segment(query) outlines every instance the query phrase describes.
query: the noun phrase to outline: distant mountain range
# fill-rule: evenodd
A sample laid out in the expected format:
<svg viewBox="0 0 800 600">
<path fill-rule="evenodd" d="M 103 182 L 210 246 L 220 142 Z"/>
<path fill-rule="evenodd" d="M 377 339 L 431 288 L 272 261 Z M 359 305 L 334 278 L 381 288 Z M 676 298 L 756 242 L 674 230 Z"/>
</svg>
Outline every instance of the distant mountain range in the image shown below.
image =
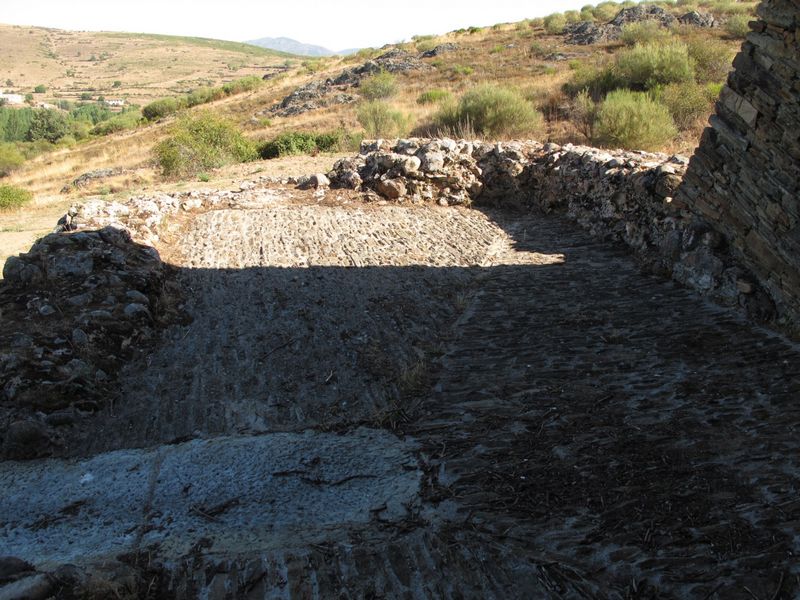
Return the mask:
<svg viewBox="0 0 800 600">
<path fill-rule="evenodd" d="M 260 38 L 261 39 L 247 41 L 246 43 L 264 48 L 305 56 L 317 57 L 337 55 L 346 55 L 358 52 L 358 48 L 349 49 L 338 51 L 332 51 L 324 47 L 310 44 L 306 44 L 290 38 L 282 37 L 274 38 L 270 37 Z"/>
</svg>

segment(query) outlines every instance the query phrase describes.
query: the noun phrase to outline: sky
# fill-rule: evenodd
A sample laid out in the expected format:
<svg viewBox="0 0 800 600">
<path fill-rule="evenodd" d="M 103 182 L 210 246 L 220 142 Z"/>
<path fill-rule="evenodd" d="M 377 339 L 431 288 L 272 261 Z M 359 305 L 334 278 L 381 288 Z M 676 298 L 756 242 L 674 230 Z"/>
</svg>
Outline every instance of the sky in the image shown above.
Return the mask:
<svg viewBox="0 0 800 600">
<path fill-rule="evenodd" d="M 49 27 L 72 30 L 137 32 L 207 37 L 237 41 L 243 41 L 266 37 L 290 37 L 302 42 L 324 46 L 335 51 L 349 48 L 375 46 L 402 41 L 414 35 L 439 34 L 465 27 L 516 21 L 585 6 L 590 0 L 399 0 L 264 0 L 258 1 L 226 0 L 139 0 L 132 2 L 118 2 L 114 0 L 0 0 L 0 23 Z"/>
</svg>

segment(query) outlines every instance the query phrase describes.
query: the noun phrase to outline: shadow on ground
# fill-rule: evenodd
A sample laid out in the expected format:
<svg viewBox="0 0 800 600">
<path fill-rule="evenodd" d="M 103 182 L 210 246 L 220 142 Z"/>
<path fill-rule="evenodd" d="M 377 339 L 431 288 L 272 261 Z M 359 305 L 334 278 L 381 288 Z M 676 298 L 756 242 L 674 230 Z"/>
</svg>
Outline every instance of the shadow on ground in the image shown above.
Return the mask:
<svg viewBox="0 0 800 600">
<path fill-rule="evenodd" d="M 63 431 L 63 453 L 71 457 L 221 436 L 256 436 L 310 430 L 340 434 L 344 442 L 363 429 L 389 429 L 399 444 L 414 443 L 420 491 L 403 516 L 382 520 L 378 505 L 371 519 L 309 545 L 288 540 L 285 548 L 226 551 L 224 543 L 196 547 L 179 559 L 153 544 L 149 555 L 172 565 L 171 589 L 182 595 L 236 588 L 241 597 L 263 598 L 279 592 L 289 597 L 397 597 L 790 598 L 800 590 L 796 555 L 800 548 L 800 502 L 797 498 L 800 352 L 796 346 L 663 280 L 641 274 L 622 249 L 591 239 L 557 216 L 488 214 L 510 239 L 483 266 L 371 266 L 368 256 L 359 266 L 175 268 L 193 322 L 165 330 L 160 346 L 121 372 L 118 399 L 84 425 Z M 402 237 L 394 237 L 386 248 L 412 256 Z M 312 252 L 300 236 L 291 243 L 304 256 Z M 471 240 L 439 239 L 455 248 Z M 140 536 L 131 552 L 145 551 Z"/>
</svg>

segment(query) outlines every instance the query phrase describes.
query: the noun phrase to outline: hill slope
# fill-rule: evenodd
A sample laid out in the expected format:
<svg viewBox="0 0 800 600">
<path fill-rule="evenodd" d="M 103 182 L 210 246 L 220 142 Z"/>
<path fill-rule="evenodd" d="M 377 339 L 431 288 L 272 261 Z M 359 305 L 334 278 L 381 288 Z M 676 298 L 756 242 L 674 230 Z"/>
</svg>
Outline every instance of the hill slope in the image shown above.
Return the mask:
<svg viewBox="0 0 800 600">
<path fill-rule="evenodd" d="M 0 24 L 0 84 L 5 89 L 24 94 L 41 84 L 47 88 L 47 93 L 36 95 L 36 101 L 51 101 L 56 98 L 75 100 L 84 95 L 124 98 L 134 104 L 143 104 L 156 98 L 173 95 L 204 85 L 215 85 L 248 75 L 263 75 L 264 67 L 282 64 L 291 55 L 242 43 L 210 39 L 147 34 L 99 32 L 77 32 L 43 28 L 6 25 Z"/>
</svg>

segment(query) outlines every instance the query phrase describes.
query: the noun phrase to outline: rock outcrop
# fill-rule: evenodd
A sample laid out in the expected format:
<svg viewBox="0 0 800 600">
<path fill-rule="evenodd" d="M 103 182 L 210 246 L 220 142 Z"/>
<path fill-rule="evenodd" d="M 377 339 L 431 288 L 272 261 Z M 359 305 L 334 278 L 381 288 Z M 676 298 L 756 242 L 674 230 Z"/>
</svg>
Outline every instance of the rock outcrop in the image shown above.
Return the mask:
<svg viewBox="0 0 800 600">
<path fill-rule="evenodd" d="M 800 211 L 797 200 L 800 192 L 800 58 L 800 32 L 798 28 L 798 4 L 789 0 L 766 0 L 758 7 L 759 18 L 734 62 L 734 68 L 716 106 L 716 113 L 711 119 L 711 127 L 705 130 L 700 145 L 692 159 L 678 197 L 709 222 L 720 232 L 736 257 L 755 273 L 775 302 L 781 320 L 796 333 L 800 331 Z"/>
<path fill-rule="evenodd" d="M 621 10 L 614 19 L 607 23 L 596 23 L 589 21 L 580 22 L 567 25 L 564 32 L 567 44 L 580 45 L 589 45 L 614 41 L 620 39 L 624 25 L 649 21 L 658 23 L 663 27 L 669 27 L 678 22 L 684 25 L 699 27 L 714 27 L 718 24 L 712 15 L 692 11 L 676 19 L 673 15 L 662 8 L 654 5 L 636 5 Z"/>
<path fill-rule="evenodd" d="M 278 104 L 265 112 L 276 116 L 287 117 L 334 105 L 354 103 L 358 100 L 357 89 L 363 79 L 380 72 L 400 73 L 415 70 L 421 71 L 433 69 L 432 67 L 411 54 L 399 49 L 392 49 L 377 58 L 366 62 L 359 66 L 344 70 L 338 76 L 322 80 L 315 80 L 296 89 Z"/>
<path fill-rule="evenodd" d="M 391 142 L 381 140 L 364 143 L 358 157 L 340 160 L 329 175 L 334 186 L 361 189 L 369 196 L 398 201 L 420 202 L 435 201 L 443 205 L 511 205 L 565 213 L 594 235 L 619 241 L 629 246 L 649 270 L 668 276 L 707 295 L 722 305 L 740 307 L 756 319 L 771 319 L 773 305 L 753 278 L 730 254 L 722 238 L 708 222 L 692 213 L 686 203 L 674 198 L 689 160 L 682 157 L 636 152 L 609 152 L 589 147 L 521 142 L 494 144 L 467 141 L 410 139 Z"/>
</svg>

